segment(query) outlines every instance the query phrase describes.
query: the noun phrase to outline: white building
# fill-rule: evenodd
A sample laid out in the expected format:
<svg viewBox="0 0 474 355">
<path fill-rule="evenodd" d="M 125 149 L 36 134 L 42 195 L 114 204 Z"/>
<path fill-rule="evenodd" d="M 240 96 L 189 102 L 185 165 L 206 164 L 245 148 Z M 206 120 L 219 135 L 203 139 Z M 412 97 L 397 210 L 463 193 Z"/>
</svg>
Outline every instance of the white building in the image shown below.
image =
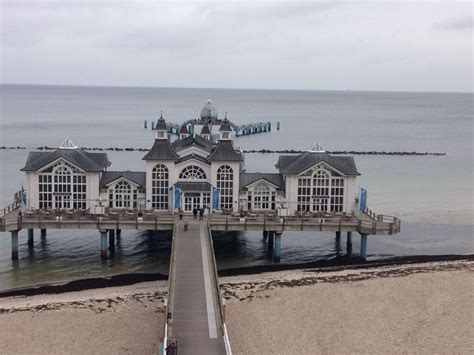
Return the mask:
<svg viewBox="0 0 474 355">
<path fill-rule="evenodd" d="M 231 124 L 226 116 L 222 121 L 217 121 L 217 111 L 208 101 L 201 112 L 201 128 L 199 134 L 194 132 L 199 126 L 188 127 L 184 125 L 175 141 L 171 141 L 164 118 L 160 117 L 155 127 L 156 135 L 152 148 L 143 158 L 145 165 L 145 172 L 119 171 L 107 171 L 110 164 L 106 153 L 92 153 L 78 148 L 68 139 L 54 152 L 31 152 L 24 168 L 27 181 L 28 204 L 30 208 L 51 209 L 90 209 L 99 204 L 112 208 L 147 209 L 162 211 L 175 211 L 179 206 L 189 213 L 195 208 L 203 207 L 230 212 L 245 211 L 263 212 L 276 211 L 292 214 L 296 212 L 351 212 L 356 210 L 356 178 L 359 174 L 353 158 L 348 156 L 332 156 L 318 146 L 299 155 L 281 155 L 276 165 L 279 173 L 248 173 L 243 170 L 243 155 L 233 147 Z M 216 122 L 220 123 L 218 129 L 219 135 L 216 140 L 212 132 Z"/>
</svg>

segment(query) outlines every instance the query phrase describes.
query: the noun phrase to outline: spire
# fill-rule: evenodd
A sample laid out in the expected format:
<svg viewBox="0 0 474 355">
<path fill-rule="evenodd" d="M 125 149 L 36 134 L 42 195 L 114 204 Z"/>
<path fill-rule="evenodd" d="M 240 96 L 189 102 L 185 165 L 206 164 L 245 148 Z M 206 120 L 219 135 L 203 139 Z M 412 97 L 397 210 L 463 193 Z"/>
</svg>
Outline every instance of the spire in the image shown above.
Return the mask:
<svg viewBox="0 0 474 355">
<path fill-rule="evenodd" d="M 209 141 L 211 138 L 211 131 L 207 122 L 205 122 L 201 130 L 200 135 L 204 138 L 208 139 Z"/>
<path fill-rule="evenodd" d="M 156 133 L 156 139 L 167 139 L 166 135 L 166 131 L 167 129 L 165 120 L 163 117 L 163 111 L 161 111 L 160 118 L 159 118 L 155 127 Z"/>
<path fill-rule="evenodd" d="M 313 145 L 308 151 L 310 152 L 319 153 L 324 153 L 325 151 L 322 147 L 319 142 L 316 141 Z"/>
<path fill-rule="evenodd" d="M 220 135 L 221 136 L 220 139 L 223 140 L 229 140 L 230 138 L 230 133 L 232 132 L 232 128 L 231 127 L 230 122 L 227 117 L 227 113 L 226 111 L 225 117 L 222 121 L 219 129 Z"/>
<path fill-rule="evenodd" d="M 186 124 L 183 124 L 180 129 L 179 135 L 181 140 L 182 139 L 183 139 L 189 136 L 189 132 L 187 128 Z"/>
<path fill-rule="evenodd" d="M 78 148 L 72 141 L 69 137 L 68 138 L 67 137 L 59 148 L 60 149 L 76 149 Z"/>
</svg>

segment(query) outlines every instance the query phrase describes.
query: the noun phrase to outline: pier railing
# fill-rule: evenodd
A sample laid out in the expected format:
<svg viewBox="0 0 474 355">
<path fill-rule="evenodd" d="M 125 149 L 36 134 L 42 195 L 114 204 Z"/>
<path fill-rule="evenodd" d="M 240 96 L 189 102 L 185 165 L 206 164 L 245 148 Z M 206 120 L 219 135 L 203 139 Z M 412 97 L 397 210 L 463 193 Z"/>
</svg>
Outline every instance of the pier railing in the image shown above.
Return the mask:
<svg viewBox="0 0 474 355">
<path fill-rule="evenodd" d="M 20 208 L 21 207 L 21 203 L 22 191 L 17 191 L 14 195 L 15 197 L 14 202 L 13 202 L 1 210 L 0 211 L 0 217 L 2 217 Z"/>
<path fill-rule="evenodd" d="M 224 340 L 225 347 L 227 355 L 232 355 L 232 352 L 229 339 L 225 322 L 226 320 L 226 307 L 224 297 L 223 299 L 218 278 L 217 265 L 213 243 L 212 236 L 211 226 L 208 219 L 207 226 L 208 234 L 209 246 L 213 268 L 214 289 L 217 291 L 217 299 L 219 306 L 220 321 L 219 324 L 223 325 L 221 330 Z"/>
</svg>

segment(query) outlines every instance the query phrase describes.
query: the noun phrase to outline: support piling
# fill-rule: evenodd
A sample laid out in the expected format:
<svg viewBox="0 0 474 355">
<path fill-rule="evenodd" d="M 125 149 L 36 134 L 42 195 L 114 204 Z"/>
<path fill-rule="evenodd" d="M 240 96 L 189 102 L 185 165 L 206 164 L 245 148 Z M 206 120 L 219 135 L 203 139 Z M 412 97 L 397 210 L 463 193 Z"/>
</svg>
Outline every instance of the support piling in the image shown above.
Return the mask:
<svg viewBox="0 0 474 355">
<path fill-rule="evenodd" d="M 115 231 L 114 229 L 110 229 L 109 232 L 109 246 L 112 250 L 115 246 Z"/>
<path fill-rule="evenodd" d="M 12 260 L 18 260 L 18 230 L 14 231 L 11 231 L 11 238 L 12 256 Z"/>
<path fill-rule="evenodd" d="M 353 244 L 352 243 L 352 232 L 348 231 L 350 232 L 347 232 L 347 243 L 346 247 L 347 255 L 351 255 L 352 253 Z"/>
<path fill-rule="evenodd" d="M 368 234 L 361 234 L 360 252 L 360 257 L 365 260 L 367 257 L 367 238 Z"/>
<path fill-rule="evenodd" d="M 29 247 L 33 247 L 34 243 L 34 229 L 30 228 L 28 230 L 28 245 Z"/>
<path fill-rule="evenodd" d="M 274 240 L 273 253 L 274 261 L 280 261 L 281 255 L 281 239 L 282 233 L 280 232 L 274 232 Z"/>
<path fill-rule="evenodd" d="M 107 232 L 105 229 L 104 231 L 100 231 L 101 237 L 101 257 L 102 259 L 106 259 L 107 257 Z"/>
</svg>

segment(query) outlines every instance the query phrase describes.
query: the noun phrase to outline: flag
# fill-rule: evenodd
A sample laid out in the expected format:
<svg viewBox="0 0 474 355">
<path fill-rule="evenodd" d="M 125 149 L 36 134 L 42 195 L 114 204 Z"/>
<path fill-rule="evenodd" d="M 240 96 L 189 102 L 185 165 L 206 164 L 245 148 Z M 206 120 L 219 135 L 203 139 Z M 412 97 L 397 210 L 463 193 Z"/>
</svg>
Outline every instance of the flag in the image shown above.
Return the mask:
<svg viewBox="0 0 474 355">
<path fill-rule="evenodd" d="M 174 208 L 178 209 L 179 208 L 181 207 L 181 194 L 182 190 L 178 187 L 174 186 L 174 199 L 175 204 Z"/>
</svg>

